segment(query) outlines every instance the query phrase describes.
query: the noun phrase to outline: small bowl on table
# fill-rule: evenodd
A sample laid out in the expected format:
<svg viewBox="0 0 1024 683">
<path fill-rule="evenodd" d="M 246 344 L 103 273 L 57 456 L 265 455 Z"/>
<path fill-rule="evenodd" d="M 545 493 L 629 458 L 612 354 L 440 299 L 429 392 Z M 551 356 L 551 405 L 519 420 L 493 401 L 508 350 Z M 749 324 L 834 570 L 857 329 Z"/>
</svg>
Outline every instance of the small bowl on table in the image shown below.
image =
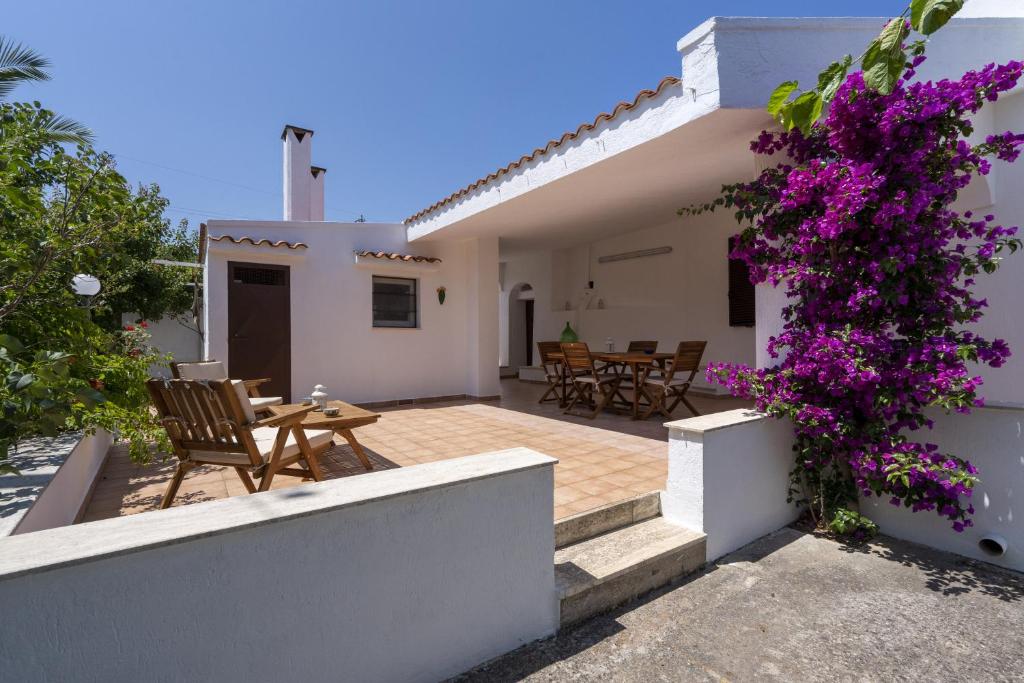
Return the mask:
<svg viewBox="0 0 1024 683">
<path fill-rule="evenodd" d="M 340 411 L 338 407 L 327 406 L 323 408 L 322 413 L 327 417 L 334 417 L 338 415 Z"/>
</svg>

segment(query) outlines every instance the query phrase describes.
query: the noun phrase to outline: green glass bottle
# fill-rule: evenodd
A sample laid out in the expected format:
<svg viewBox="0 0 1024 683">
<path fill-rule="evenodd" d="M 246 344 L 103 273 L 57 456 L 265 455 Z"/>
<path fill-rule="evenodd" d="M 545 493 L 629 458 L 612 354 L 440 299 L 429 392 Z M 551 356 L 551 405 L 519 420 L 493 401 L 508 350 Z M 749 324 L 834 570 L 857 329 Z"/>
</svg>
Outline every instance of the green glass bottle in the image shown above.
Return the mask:
<svg viewBox="0 0 1024 683">
<path fill-rule="evenodd" d="M 577 342 L 579 339 L 577 334 L 567 320 L 565 327 L 561 333 L 560 342 L 566 343 L 571 342 Z"/>
</svg>

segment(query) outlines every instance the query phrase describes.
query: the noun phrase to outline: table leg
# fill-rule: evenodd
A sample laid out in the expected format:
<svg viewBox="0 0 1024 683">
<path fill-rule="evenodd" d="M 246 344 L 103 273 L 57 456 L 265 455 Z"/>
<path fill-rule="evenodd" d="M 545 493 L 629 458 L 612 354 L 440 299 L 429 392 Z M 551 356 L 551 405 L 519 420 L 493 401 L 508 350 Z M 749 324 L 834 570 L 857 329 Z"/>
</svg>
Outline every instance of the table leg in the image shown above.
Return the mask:
<svg viewBox="0 0 1024 683">
<path fill-rule="evenodd" d="M 639 371 L 639 363 L 631 362 L 630 364 L 634 387 L 634 393 L 632 405 L 632 414 L 631 419 L 635 420 L 639 420 L 639 405 L 640 387 L 641 378 L 638 373 Z"/>
<path fill-rule="evenodd" d="M 296 441 L 303 455 L 313 479 L 318 482 L 323 480 L 323 476 L 318 459 L 317 455 L 313 450 L 301 426 L 296 426 L 293 431 Z"/>
<path fill-rule="evenodd" d="M 356 439 L 351 430 L 347 429 L 336 430 L 348 443 L 355 453 L 367 471 L 368 470 L 372 470 L 373 466 L 371 462 L 362 447 Z"/>
</svg>

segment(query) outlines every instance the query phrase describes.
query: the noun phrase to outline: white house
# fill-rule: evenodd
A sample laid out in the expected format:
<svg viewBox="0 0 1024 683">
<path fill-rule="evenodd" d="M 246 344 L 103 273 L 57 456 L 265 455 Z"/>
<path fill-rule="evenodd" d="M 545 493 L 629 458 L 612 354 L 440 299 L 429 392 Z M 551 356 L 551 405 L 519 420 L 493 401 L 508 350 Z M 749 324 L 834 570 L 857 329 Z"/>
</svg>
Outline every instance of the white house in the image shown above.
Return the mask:
<svg viewBox="0 0 1024 683">
<path fill-rule="evenodd" d="M 741 293 L 731 292 L 727 240 L 738 229 L 728 212 L 680 219 L 676 209 L 713 198 L 722 184 L 753 177 L 759 170 L 748 141 L 773 124 L 763 105 L 781 80 L 813 81 L 822 66 L 846 53 L 859 54 L 885 22 L 879 18 L 714 18 L 678 40 L 679 62 L 635 96 L 395 224 L 321 222 L 324 171 L 311 165 L 313 132 L 290 126 L 284 132 L 285 215 L 282 221 L 209 221 L 205 242 L 205 356 L 226 360 L 232 373 L 291 378 L 277 388 L 295 398 L 320 382 L 332 393 L 353 402 L 411 401 L 450 396 L 490 397 L 499 394 L 499 366 L 529 367 L 533 342 L 557 338 L 567 321 L 593 347 L 657 338 L 665 349 L 684 339 L 709 340 L 705 361 L 764 362 L 765 340 L 779 328 L 780 291 L 758 287 L 753 324 Z M 980 326 L 983 335 L 1005 338 L 1017 354 L 999 371 L 983 370 L 988 407 L 969 416 L 938 417 L 937 438 L 968 454 L 988 473 L 974 532 L 953 537 L 942 520 L 918 514 L 907 534 L 976 555 L 977 534 L 998 526 L 1024 544 L 1024 532 L 1013 527 L 1013 488 L 1024 489 L 1020 427 L 1024 409 L 1024 336 L 1018 292 L 1024 288 L 1024 259 L 1015 258 L 978 286 L 992 306 Z M 1024 5 L 1008 0 L 975 0 L 932 39 L 920 78 L 952 77 L 990 62 L 1020 58 L 1024 37 Z M 1024 224 L 1024 166 L 995 162 L 993 172 L 963 191 L 959 208 L 993 212 L 1008 224 Z M 983 109 L 976 119 L 976 136 L 1024 128 L 1024 97 L 1019 89 Z M 908 528 L 900 510 L 884 506 L 872 513 L 892 531 Z"/>
</svg>

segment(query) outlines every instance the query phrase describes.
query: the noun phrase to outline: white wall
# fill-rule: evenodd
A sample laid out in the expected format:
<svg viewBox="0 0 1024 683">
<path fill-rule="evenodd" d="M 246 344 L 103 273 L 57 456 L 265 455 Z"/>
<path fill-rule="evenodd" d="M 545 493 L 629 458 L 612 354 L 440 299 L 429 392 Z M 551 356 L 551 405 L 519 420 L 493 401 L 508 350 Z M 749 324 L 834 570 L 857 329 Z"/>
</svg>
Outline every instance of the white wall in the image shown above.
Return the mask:
<svg viewBox="0 0 1024 683">
<path fill-rule="evenodd" d="M 186 313 L 180 316 L 168 316 L 157 321 L 146 321 L 151 339 L 150 343 L 161 355 L 170 354 L 174 361 L 183 362 L 201 360 L 203 351 L 203 341 L 197 325 L 191 320 L 191 314 Z M 158 376 L 170 376 L 170 369 L 164 362 L 150 368 L 151 373 Z M 135 324 L 140 318 L 135 312 L 122 315 L 123 324 Z"/>
<path fill-rule="evenodd" d="M 617 350 L 623 350 L 631 339 L 657 339 L 661 351 L 673 351 L 680 340 L 706 339 L 709 343 L 703 362 L 726 361 L 752 364 L 755 359 L 755 328 L 728 326 L 728 238 L 739 230 L 729 211 L 707 216 L 671 219 L 658 226 L 633 231 L 568 250 L 548 251 L 505 257 L 505 281 L 511 285 L 527 281 L 535 288 L 535 341 L 557 340 L 567 320 L 590 347 L 604 350 L 606 338 L 612 337 Z M 602 264 L 597 262 L 600 256 L 671 245 L 673 253 Z M 589 279 L 595 284 L 592 294 L 584 291 Z M 605 309 L 597 308 L 599 298 L 604 301 Z M 700 372 L 699 383 L 708 387 Z M 564 310 L 568 301 L 574 310 Z"/>
<path fill-rule="evenodd" d="M 207 299 L 205 357 L 228 361 L 227 316 L 227 262 L 232 260 L 290 265 L 291 273 L 292 396 L 308 395 L 315 384 L 325 384 L 330 395 L 353 403 L 465 394 L 490 396 L 498 393 L 497 301 L 493 294 L 497 278 L 497 241 L 439 242 L 409 245 L 400 224 L 210 221 L 209 232 L 214 236 L 225 234 L 307 243 L 308 249 L 273 248 L 210 242 L 205 275 L 205 292 Z M 372 275 L 418 278 L 419 282 L 420 328 L 414 329 L 376 328 L 372 326 Z M 385 261 L 366 267 L 353 265 L 353 250 L 389 251 L 439 257 L 443 261 L 433 270 Z M 438 303 L 436 288 L 446 286 L 445 305 Z M 488 296 L 479 299 L 476 292 L 479 282 L 485 283 Z M 481 369 L 482 358 L 493 373 L 493 379 Z"/>
<path fill-rule="evenodd" d="M 18 524 L 12 534 L 21 534 L 73 524 L 90 497 L 96 480 L 107 458 L 108 451 L 113 441 L 112 434 L 101 429 L 90 435 L 83 436 L 75 445 L 71 452 L 57 470 Z"/>
<path fill-rule="evenodd" d="M 1015 569 L 1024 572 L 1024 435 L 1024 411 L 1017 409 L 988 409 L 980 409 L 969 415 L 935 413 L 936 427 L 931 433 L 913 437 L 938 444 L 943 451 L 955 453 L 970 460 L 979 470 L 981 484 L 973 492 L 970 501 L 975 506 L 974 526 L 959 534 L 951 529 L 951 523 L 931 512 L 912 513 L 906 508 L 892 506 L 886 498 L 871 498 L 864 501 L 861 511 L 879 524 L 884 533 Z M 998 559 L 979 550 L 978 541 L 988 533 L 996 533 L 1007 539 L 1009 543 L 1007 554 Z"/>
<path fill-rule="evenodd" d="M 126 680 L 211 681 L 438 681 L 552 632 L 559 622 L 553 567 L 553 459 L 522 448 L 308 485 L 0 539 L 0 600 L 8 617 L 0 623 L 0 656 L 5 680 L 121 681 Z"/>
<path fill-rule="evenodd" d="M 798 515 L 798 508 L 786 502 L 790 470 L 792 466 L 792 428 L 788 423 L 769 419 L 752 411 L 742 409 L 669 422 L 669 470 L 666 489 L 662 494 L 662 513 L 669 521 L 707 534 L 707 561 L 710 562 L 794 521 Z"/>
<path fill-rule="evenodd" d="M 793 464 L 792 429 L 789 422 L 765 418 L 752 411 L 737 410 L 670 422 L 668 482 L 662 497 L 663 515 L 671 521 L 708 534 L 709 561 L 789 523 L 796 515 L 795 509 L 784 502 Z M 1024 572 L 1024 526 L 1019 522 L 1024 512 L 1024 411 L 1017 409 L 980 409 L 969 415 L 939 415 L 936 410 L 936 430 L 914 437 L 938 444 L 940 449 L 967 457 L 979 470 L 980 483 L 974 490 L 970 499 L 975 508 L 974 526 L 959 534 L 952 529 L 951 522 L 930 511 L 912 513 L 906 508 L 891 505 L 887 496 L 862 498 L 861 512 L 879 524 L 880 532 Z M 1008 552 L 1000 558 L 982 552 L 977 543 L 985 536 L 995 533 L 1008 540 Z"/>
</svg>

